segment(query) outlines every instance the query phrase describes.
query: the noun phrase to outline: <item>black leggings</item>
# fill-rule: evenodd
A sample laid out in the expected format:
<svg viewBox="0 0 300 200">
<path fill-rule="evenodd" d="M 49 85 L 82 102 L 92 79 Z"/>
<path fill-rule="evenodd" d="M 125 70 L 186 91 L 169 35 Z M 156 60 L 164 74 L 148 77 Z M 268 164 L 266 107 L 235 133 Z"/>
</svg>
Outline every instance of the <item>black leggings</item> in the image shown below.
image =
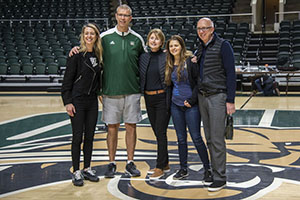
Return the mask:
<svg viewBox="0 0 300 200">
<path fill-rule="evenodd" d="M 84 143 L 83 147 L 84 161 L 84 168 L 90 167 L 93 145 L 94 134 L 95 128 L 97 122 L 98 114 L 98 101 L 96 96 L 91 97 L 86 97 L 73 100 L 73 104 L 75 107 L 76 112 L 74 117 L 70 117 L 72 126 L 72 145 L 71 149 L 72 155 L 72 163 L 74 172 L 79 170 L 81 147 L 82 140 L 84 134 Z"/>
</svg>

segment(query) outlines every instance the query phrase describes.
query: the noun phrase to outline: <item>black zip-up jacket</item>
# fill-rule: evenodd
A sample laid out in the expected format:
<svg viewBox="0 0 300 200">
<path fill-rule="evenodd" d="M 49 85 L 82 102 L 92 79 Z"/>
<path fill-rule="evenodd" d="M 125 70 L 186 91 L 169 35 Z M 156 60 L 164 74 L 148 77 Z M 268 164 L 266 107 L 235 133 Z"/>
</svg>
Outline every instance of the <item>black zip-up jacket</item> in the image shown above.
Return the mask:
<svg viewBox="0 0 300 200">
<path fill-rule="evenodd" d="M 139 63 L 140 81 L 140 85 L 141 93 L 144 93 L 146 81 L 146 75 L 148 67 L 150 62 L 150 58 L 151 58 L 150 52 L 145 52 L 147 53 L 143 53 L 139 58 Z M 166 90 L 165 79 L 165 71 L 166 57 L 166 53 L 162 51 L 161 52 L 158 56 L 159 70 L 160 76 L 160 80 L 164 90 L 165 88 Z"/>
<path fill-rule="evenodd" d="M 71 57 L 68 57 L 67 61 L 66 70 L 63 81 L 62 86 L 61 92 L 64 105 L 66 105 L 73 102 L 73 99 L 77 97 L 82 96 L 96 95 L 100 91 L 101 85 L 101 75 L 102 67 L 101 65 L 93 67 L 91 62 L 87 56 L 84 56 L 83 52 L 78 53 L 80 54 L 76 54 Z"/>
</svg>

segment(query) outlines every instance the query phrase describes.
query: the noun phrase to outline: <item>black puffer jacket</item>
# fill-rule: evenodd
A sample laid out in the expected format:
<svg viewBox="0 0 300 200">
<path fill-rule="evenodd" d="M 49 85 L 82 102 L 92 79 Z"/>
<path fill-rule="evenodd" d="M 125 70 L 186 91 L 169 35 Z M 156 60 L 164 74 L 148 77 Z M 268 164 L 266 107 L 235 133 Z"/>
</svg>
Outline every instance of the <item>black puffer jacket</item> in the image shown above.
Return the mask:
<svg viewBox="0 0 300 200">
<path fill-rule="evenodd" d="M 74 98 L 84 95 L 93 95 L 97 94 L 100 90 L 101 86 L 101 75 L 102 67 L 101 65 L 93 67 L 91 62 L 82 52 L 71 57 L 68 57 L 66 70 L 63 81 L 62 86 L 61 92 L 64 105 L 72 103 Z"/>
<path fill-rule="evenodd" d="M 146 75 L 147 71 L 150 61 L 151 56 L 149 52 L 145 53 L 143 53 L 139 58 L 139 65 L 140 79 L 140 83 L 141 93 L 144 93 L 146 81 Z M 166 89 L 165 80 L 165 71 L 166 57 L 166 53 L 161 50 L 159 55 L 158 56 L 159 68 L 160 76 L 160 80 L 162 85 L 164 89 Z"/>
</svg>

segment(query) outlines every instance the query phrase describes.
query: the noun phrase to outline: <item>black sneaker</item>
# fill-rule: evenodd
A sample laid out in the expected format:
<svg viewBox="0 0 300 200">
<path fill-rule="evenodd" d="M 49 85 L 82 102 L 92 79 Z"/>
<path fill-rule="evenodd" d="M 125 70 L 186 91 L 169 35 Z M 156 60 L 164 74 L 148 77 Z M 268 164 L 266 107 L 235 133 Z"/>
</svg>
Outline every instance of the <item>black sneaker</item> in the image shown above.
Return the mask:
<svg viewBox="0 0 300 200">
<path fill-rule="evenodd" d="M 210 185 L 208 187 L 208 191 L 209 191 L 213 192 L 218 191 L 225 187 L 226 185 L 226 181 L 215 181 Z"/>
<path fill-rule="evenodd" d="M 135 177 L 141 176 L 140 175 L 140 171 L 137 169 L 136 168 L 135 164 L 132 162 L 131 162 L 127 164 L 125 169 L 125 173 L 130 176 Z"/>
<path fill-rule="evenodd" d="M 204 175 L 203 182 L 205 186 L 207 186 L 213 183 L 213 179 L 211 170 L 205 170 Z"/>
<path fill-rule="evenodd" d="M 105 173 L 105 178 L 114 178 L 114 176 L 116 172 L 116 164 L 112 163 L 111 162 L 108 166 L 107 171 Z"/>
<path fill-rule="evenodd" d="M 72 181 L 74 186 L 83 186 L 84 183 L 82 175 L 80 170 L 75 171 L 72 175 Z"/>
<path fill-rule="evenodd" d="M 96 171 L 91 169 L 90 167 L 85 170 L 82 170 L 82 174 L 85 179 L 88 180 L 89 180 L 93 182 L 98 182 L 99 180 L 100 179 L 96 176 L 95 172 L 96 174 Z"/>
<path fill-rule="evenodd" d="M 189 174 L 188 175 L 188 170 L 186 169 L 180 169 L 180 171 L 179 169 L 173 177 L 173 179 L 180 180 L 178 179 L 183 179 L 183 178 L 188 176 Z"/>
</svg>

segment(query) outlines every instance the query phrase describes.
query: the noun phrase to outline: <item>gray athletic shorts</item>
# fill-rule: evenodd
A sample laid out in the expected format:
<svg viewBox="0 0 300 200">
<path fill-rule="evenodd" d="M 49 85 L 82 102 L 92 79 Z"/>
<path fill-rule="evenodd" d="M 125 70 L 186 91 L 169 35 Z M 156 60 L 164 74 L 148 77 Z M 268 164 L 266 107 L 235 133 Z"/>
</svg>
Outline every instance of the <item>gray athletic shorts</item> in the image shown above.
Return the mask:
<svg viewBox="0 0 300 200">
<path fill-rule="evenodd" d="M 141 121 L 142 119 L 140 102 L 141 94 L 131 94 L 129 95 L 108 96 L 104 95 L 103 98 L 103 107 L 102 118 L 101 120 L 107 124 L 117 124 L 122 122 L 135 124 Z"/>
</svg>

